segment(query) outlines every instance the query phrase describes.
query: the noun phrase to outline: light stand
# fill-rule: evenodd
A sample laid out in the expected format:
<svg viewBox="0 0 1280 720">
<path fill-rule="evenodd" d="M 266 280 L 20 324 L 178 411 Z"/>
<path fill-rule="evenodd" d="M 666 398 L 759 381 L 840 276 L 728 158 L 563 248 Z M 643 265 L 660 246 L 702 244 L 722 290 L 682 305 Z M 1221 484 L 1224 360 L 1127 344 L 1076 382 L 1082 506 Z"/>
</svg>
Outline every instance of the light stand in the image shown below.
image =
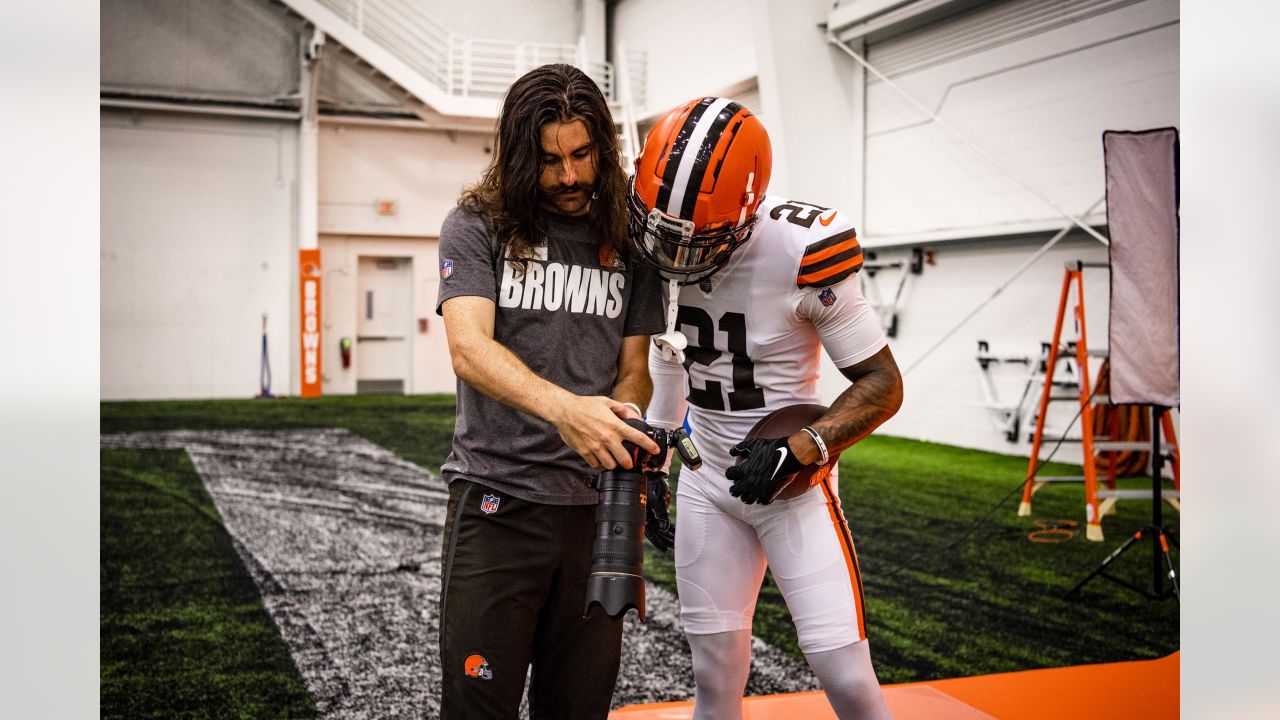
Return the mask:
<svg viewBox="0 0 1280 720">
<path fill-rule="evenodd" d="M 1169 550 L 1169 545 L 1178 546 L 1173 534 L 1163 525 L 1162 508 L 1162 479 L 1164 460 L 1161 438 L 1161 419 L 1168 408 L 1157 405 L 1151 405 L 1152 431 L 1151 477 L 1152 483 L 1152 522 L 1140 529 L 1103 560 L 1101 564 L 1067 593 L 1064 597 L 1068 600 L 1095 577 L 1101 577 L 1128 588 L 1150 599 L 1159 600 L 1172 596 L 1177 600 L 1179 591 L 1176 571 Z M 1150 537 L 1152 544 L 1152 581 L 1150 589 L 1107 573 L 1108 566 L 1145 537 Z M 1169 585 L 1166 587 L 1166 566 Z"/>
</svg>

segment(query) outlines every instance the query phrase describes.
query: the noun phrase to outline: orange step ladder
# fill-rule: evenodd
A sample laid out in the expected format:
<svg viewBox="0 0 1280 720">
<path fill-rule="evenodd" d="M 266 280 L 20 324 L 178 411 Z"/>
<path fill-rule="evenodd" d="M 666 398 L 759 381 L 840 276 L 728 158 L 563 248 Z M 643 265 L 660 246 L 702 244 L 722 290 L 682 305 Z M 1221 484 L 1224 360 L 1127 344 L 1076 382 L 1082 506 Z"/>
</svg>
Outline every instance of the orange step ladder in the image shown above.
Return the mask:
<svg viewBox="0 0 1280 720">
<path fill-rule="evenodd" d="M 1115 462 L 1108 462 L 1107 489 L 1099 489 L 1096 453 L 1107 452 L 1113 460 L 1115 452 L 1152 450 L 1152 442 L 1119 440 L 1116 436 L 1117 425 L 1111 424 L 1111 438 L 1100 440 L 1094 438 L 1094 405 L 1109 403 L 1109 396 L 1094 394 L 1091 388 L 1084 297 L 1083 270 L 1087 268 L 1109 268 L 1109 264 L 1074 261 L 1066 264 L 1052 341 L 1049 345 L 1039 406 L 1022 498 L 1018 511 L 1018 516 L 1030 516 L 1032 496 L 1045 485 L 1052 482 L 1085 482 L 1086 538 L 1092 541 L 1102 541 L 1104 537 L 1101 520 L 1104 515 L 1112 513 L 1117 500 L 1151 498 L 1151 491 L 1116 488 Z M 1038 474 L 1039 454 L 1044 440 L 1046 416 L 1053 397 L 1054 378 L 1059 360 L 1068 358 L 1073 348 L 1077 366 L 1080 410 L 1083 476 L 1043 476 Z M 1180 475 L 1178 446 L 1171 416 L 1165 411 L 1159 421 L 1166 441 L 1160 444 L 1160 451 L 1170 456 L 1175 488 L 1162 490 L 1161 498 L 1179 510 Z M 1072 312 L 1078 332 L 1078 339 L 1065 345 L 1062 340 L 1064 322 L 1074 286 L 1075 303 Z"/>
</svg>

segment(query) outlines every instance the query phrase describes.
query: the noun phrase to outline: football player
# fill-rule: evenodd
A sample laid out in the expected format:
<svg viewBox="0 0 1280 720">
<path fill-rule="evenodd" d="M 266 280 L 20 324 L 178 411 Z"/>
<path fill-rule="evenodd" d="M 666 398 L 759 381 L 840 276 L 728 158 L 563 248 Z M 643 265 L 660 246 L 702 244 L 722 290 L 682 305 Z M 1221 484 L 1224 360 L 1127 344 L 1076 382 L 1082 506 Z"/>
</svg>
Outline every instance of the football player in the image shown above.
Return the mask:
<svg viewBox="0 0 1280 720">
<path fill-rule="evenodd" d="M 836 209 L 767 195 L 772 155 L 765 127 L 747 108 L 729 99 L 704 97 L 674 108 L 650 131 L 632 183 L 630 237 L 638 252 L 669 280 L 668 326 L 650 348 L 650 370 L 655 386 L 648 422 L 672 430 L 686 419 L 704 459 L 700 470 L 682 469 L 677 493 L 676 570 L 682 621 L 692 649 L 696 689 L 694 718 L 739 718 L 750 661 L 751 621 L 766 566 L 770 567 L 795 622 L 800 647 L 839 718 L 890 718 L 869 656 L 858 562 L 832 474 L 816 473 L 814 486 L 794 497 L 773 499 L 776 490 L 808 465 L 822 463 L 862 439 L 896 412 L 902 401 L 902 379 L 876 315 L 861 293 L 856 276 L 863 257 L 850 219 Z M 758 421 L 781 407 L 816 402 L 821 345 L 850 383 L 819 420 L 785 438 L 743 440 Z"/>
</svg>

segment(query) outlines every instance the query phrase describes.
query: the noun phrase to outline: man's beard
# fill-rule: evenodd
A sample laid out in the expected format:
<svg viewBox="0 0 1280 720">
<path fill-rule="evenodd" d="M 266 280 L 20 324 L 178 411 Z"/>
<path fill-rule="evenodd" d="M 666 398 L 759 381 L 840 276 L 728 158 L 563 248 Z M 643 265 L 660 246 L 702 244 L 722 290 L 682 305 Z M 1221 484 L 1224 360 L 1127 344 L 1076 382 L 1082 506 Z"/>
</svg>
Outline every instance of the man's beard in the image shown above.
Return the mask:
<svg viewBox="0 0 1280 720">
<path fill-rule="evenodd" d="M 552 191 L 544 191 L 548 196 L 553 198 L 568 195 L 578 191 L 589 198 L 594 195 L 595 189 L 592 184 L 579 183 L 569 186 L 562 186 Z"/>
<path fill-rule="evenodd" d="M 595 189 L 592 184 L 578 183 L 570 186 L 562 186 L 553 191 L 543 191 L 545 204 L 554 209 L 569 210 L 561 204 L 566 202 L 575 203 L 581 203 L 585 208 L 595 196 Z M 574 198 L 568 198 L 575 193 L 581 193 Z"/>
</svg>

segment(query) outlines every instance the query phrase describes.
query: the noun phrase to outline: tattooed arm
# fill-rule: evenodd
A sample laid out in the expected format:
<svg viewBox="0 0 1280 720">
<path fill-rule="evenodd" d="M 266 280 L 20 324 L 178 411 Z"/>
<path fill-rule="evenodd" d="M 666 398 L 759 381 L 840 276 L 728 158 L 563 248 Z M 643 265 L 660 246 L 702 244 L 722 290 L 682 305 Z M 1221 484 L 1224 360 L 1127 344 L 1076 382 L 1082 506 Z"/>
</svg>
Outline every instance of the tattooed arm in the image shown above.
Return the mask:
<svg viewBox="0 0 1280 720">
<path fill-rule="evenodd" d="M 811 426 L 822 438 L 830 455 L 834 456 L 862 439 L 895 414 L 901 405 L 903 397 L 902 379 L 890 349 L 886 345 L 871 357 L 839 370 L 852 383 L 835 401 L 825 415 Z M 788 444 L 797 460 L 806 465 L 818 461 L 820 453 L 815 443 L 807 433 L 799 432 L 789 437 Z"/>
</svg>

